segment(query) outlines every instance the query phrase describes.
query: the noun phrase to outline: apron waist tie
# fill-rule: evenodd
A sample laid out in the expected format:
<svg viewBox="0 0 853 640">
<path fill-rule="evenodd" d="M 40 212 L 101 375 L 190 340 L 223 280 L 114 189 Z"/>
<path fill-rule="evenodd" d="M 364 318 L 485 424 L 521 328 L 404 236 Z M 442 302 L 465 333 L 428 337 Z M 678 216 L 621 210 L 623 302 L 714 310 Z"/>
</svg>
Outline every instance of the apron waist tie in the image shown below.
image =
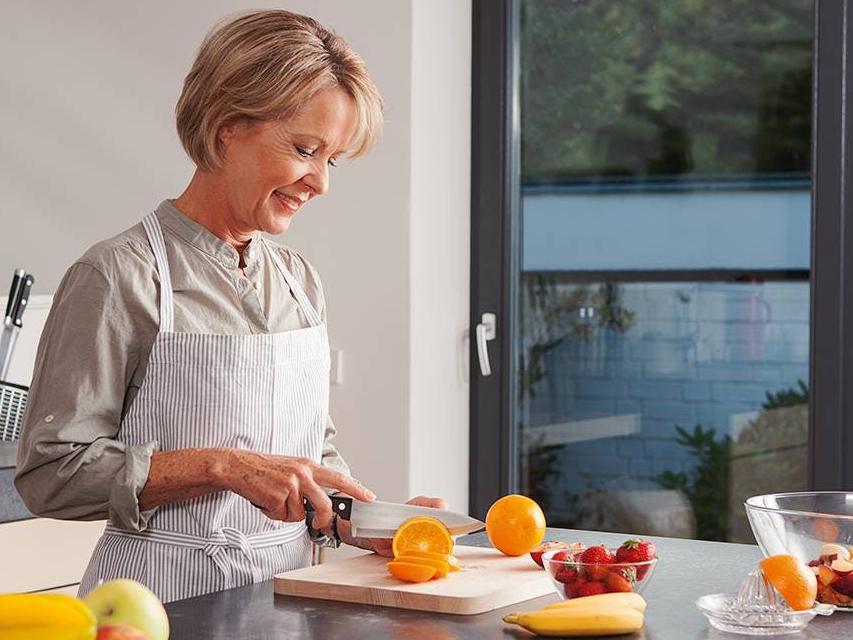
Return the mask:
<svg viewBox="0 0 853 640">
<path fill-rule="evenodd" d="M 108 523 L 104 534 L 199 550 L 203 551 L 226 577 L 231 573 L 227 560 L 222 551 L 229 548 L 240 550 L 247 560 L 250 560 L 250 551 L 257 549 L 279 546 L 300 538 L 306 529 L 305 523 L 294 523 L 275 530 L 257 533 L 248 535 L 237 529 L 230 527 L 223 527 L 213 532 L 207 537 L 197 536 L 181 532 L 150 528 L 140 532 L 121 530 Z M 254 563 L 250 562 L 253 572 L 257 572 Z"/>
</svg>

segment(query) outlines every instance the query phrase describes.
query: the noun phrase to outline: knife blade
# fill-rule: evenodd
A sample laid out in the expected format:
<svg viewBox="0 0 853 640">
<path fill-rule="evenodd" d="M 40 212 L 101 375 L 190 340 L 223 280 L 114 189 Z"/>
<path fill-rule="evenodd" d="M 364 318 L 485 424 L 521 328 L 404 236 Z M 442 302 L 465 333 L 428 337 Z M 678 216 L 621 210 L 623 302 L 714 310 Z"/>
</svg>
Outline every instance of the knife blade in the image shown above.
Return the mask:
<svg viewBox="0 0 853 640">
<path fill-rule="evenodd" d="M 358 501 L 348 496 L 335 496 L 330 496 L 333 510 L 339 517 L 351 522 L 353 536 L 380 538 L 392 538 L 398 527 L 407 520 L 414 517 L 429 517 L 437 519 L 446 525 L 451 535 L 455 536 L 473 533 L 485 529 L 485 523 L 468 516 L 452 511 L 420 506 L 379 501 L 369 502 Z M 306 501 L 306 511 L 313 511 L 313 507 Z"/>
</svg>

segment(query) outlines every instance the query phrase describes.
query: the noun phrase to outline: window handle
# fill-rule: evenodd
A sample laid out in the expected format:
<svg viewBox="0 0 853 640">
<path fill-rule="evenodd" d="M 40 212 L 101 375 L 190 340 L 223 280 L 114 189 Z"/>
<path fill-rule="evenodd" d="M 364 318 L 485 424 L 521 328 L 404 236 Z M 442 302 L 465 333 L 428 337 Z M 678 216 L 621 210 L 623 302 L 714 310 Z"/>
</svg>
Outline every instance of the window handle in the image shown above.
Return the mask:
<svg viewBox="0 0 853 640">
<path fill-rule="evenodd" d="M 476 327 L 477 348 L 478 352 L 481 375 L 485 377 L 491 375 L 491 369 L 489 360 L 488 347 L 487 342 L 496 338 L 496 315 L 493 313 L 483 313 L 481 317 L 481 321 Z"/>
</svg>

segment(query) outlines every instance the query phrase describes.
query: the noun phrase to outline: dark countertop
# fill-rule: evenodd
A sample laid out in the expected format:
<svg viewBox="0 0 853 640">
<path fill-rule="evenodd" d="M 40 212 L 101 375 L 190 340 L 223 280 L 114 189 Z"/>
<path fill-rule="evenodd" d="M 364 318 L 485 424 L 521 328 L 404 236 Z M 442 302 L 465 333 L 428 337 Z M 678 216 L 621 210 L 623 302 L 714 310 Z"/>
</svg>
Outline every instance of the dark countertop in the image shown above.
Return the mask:
<svg viewBox="0 0 853 640">
<path fill-rule="evenodd" d="M 0 469 L 7 468 L 14 468 L 16 464 L 17 442 L 0 441 Z"/>
<path fill-rule="evenodd" d="M 558 599 L 556 594 L 475 616 L 460 616 L 274 595 L 271 581 L 166 604 L 172 627 L 171 640 L 284 639 L 306 638 L 327 640 L 384 639 L 426 640 L 485 639 L 521 640 L 535 637 L 518 627 L 504 624 L 500 618 L 510 612 L 533 610 Z M 756 546 L 705 542 L 665 538 L 651 538 L 656 542 L 661 560 L 644 594 L 648 607 L 645 630 L 633 636 L 618 636 L 627 640 L 732 640 L 742 637 L 713 630 L 694 604 L 699 596 L 710 593 L 736 591 L 744 576 L 762 555 Z M 839 612 L 827 618 L 818 617 L 801 633 L 793 637 L 803 640 L 833 640 L 853 636 L 853 613 Z M 579 540 L 587 544 L 619 545 L 628 535 L 549 529 L 547 539 Z M 458 544 L 489 546 L 483 533 L 458 539 Z"/>
<path fill-rule="evenodd" d="M 4 468 L 0 467 L 0 524 L 7 522 L 20 520 L 34 517 L 27 509 L 24 505 L 14 485 L 15 467 L 9 467 Z"/>
<path fill-rule="evenodd" d="M 33 518 L 32 514 L 27 510 L 14 486 L 15 466 L 17 443 L 13 442 L 0 441 L 0 524 L 7 522 Z"/>
</svg>

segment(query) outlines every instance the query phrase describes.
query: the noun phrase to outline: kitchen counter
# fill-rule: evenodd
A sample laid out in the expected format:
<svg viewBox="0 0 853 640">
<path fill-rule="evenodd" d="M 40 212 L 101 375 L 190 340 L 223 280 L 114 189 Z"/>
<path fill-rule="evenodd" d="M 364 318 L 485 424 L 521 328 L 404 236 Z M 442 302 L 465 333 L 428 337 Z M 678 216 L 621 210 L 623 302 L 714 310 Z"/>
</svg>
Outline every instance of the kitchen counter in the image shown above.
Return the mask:
<svg viewBox="0 0 853 640">
<path fill-rule="evenodd" d="M 510 612 L 536 609 L 559 598 L 555 594 L 475 616 L 460 616 L 274 595 L 272 581 L 166 604 L 172 626 L 171 640 L 294 639 L 350 640 L 367 639 L 436 640 L 489 639 L 519 640 L 535 637 L 518 627 L 504 624 L 500 618 Z M 710 593 L 736 591 L 743 577 L 762 555 L 756 546 L 705 542 L 665 538 L 651 538 L 657 545 L 661 559 L 644 594 L 648 602 L 645 630 L 635 635 L 618 637 L 629 640 L 735 640 L 739 637 L 712 629 L 694 604 L 699 596 Z M 827 618 L 818 616 L 804 632 L 792 637 L 802 640 L 835 640 L 853 635 L 853 613 L 838 612 Z M 626 539 L 626 535 L 549 529 L 546 539 L 579 540 L 589 545 L 601 543 L 616 546 Z M 459 538 L 458 543 L 475 546 L 489 546 L 485 533 Z"/>
<path fill-rule="evenodd" d="M 0 523 L 32 518 L 32 514 L 27 510 L 14 486 L 16 443 L 0 442 Z"/>
</svg>

